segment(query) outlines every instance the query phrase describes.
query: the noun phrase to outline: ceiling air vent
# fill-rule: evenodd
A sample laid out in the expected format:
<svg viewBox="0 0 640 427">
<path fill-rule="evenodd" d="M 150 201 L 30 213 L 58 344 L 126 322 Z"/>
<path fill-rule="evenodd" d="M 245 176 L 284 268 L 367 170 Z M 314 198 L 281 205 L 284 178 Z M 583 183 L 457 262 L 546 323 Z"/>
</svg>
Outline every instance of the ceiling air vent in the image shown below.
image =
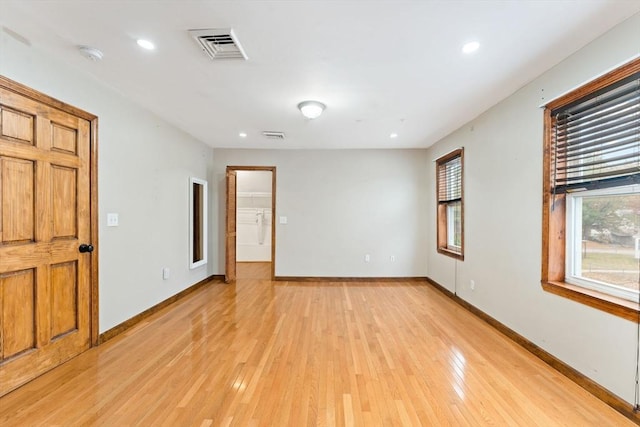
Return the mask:
<svg viewBox="0 0 640 427">
<path fill-rule="evenodd" d="M 238 40 L 232 29 L 209 29 L 189 30 L 188 32 L 198 45 L 212 60 L 229 59 L 242 59 L 247 60 L 248 58 Z"/>
<path fill-rule="evenodd" d="M 284 140 L 285 136 L 284 132 L 272 131 L 263 131 L 262 133 L 267 139 L 280 140 Z"/>
</svg>

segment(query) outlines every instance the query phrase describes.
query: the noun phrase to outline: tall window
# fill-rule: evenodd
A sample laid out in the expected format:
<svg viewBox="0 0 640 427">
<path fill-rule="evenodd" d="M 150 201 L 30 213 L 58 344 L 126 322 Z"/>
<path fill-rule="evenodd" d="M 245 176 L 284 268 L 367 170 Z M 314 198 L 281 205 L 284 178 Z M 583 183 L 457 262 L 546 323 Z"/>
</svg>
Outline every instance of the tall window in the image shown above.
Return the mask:
<svg viewBox="0 0 640 427">
<path fill-rule="evenodd" d="M 460 259 L 464 259 L 463 210 L 463 149 L 458 149 L 436 160 L 437 203 L 437 248 L 438 252 Z"/>
<path fill-rule="evenodd" d="M 637 318 L 640 274 L 640 60 L 636 60 L 548 104 L 545 111 L 545 146 L 542 279 L 545 289 L 631 319 Z"/>
</svg>

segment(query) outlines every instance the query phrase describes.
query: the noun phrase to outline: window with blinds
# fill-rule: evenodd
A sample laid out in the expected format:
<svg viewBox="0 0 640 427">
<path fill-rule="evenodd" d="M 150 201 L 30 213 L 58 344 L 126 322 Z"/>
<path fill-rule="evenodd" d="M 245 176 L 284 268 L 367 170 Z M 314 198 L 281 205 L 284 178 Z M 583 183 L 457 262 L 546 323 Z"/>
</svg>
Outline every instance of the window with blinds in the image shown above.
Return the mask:
<svg viewBox="0 0 640 427">
<path fill-rule="evenodd" d="M 436 172 L 437 210 L 437 248 L 438 252 L 463 260 L 463 149 L 458 149 L 436 160 Z"/>
<path fill-rule="evenodd" d="M 578 190 L 590 190 L 636 184 L 640 183 L 640 73 L 635 73 L 627 78 L 576 101 L 551 111 L 552 122 L 551 189 L 554 195 Z"/>
<path fill-rule="evenodd" d="M 545 290 L 621 317 L 637 320 L 639 314 L 640 240 L 640 58 L 637 58 L 550 102 L 545 106 L 544 117 L 543 214 L 542 229 L 542 285 Z"/>
<path fill-rule="evenodd" d="M 456 201 L 461 199 L 462 193 L 462 172 L 461 157 L 457 156 L 452 159 L 438 166 L 438 203 Z"/>
</svg>

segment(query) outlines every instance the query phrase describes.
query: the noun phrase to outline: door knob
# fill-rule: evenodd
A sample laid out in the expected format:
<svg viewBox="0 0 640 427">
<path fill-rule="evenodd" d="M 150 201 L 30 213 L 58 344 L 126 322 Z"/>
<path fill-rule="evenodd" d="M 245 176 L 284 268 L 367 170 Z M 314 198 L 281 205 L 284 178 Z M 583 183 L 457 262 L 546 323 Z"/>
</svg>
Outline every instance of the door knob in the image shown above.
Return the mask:
<svg viewBox="0 0 640 427">
<path fill-rule="evenodd" d="M 81 244 L 79 247 L 79 252 L 82 253 L 89 253 L 93 252 L 94 248 L 91 244 Z"/>
</svg>

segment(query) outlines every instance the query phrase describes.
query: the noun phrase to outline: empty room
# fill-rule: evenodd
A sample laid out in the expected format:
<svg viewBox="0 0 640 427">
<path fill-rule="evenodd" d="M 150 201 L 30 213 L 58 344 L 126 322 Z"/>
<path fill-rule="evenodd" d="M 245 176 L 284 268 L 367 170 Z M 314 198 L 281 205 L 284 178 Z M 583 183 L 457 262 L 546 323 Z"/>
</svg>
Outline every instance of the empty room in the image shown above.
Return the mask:
<svg viewBox="0 0 640 427">
<path fill-rule="evenodd" d="M 640 0 L 263 0 L 0 0 L 0 426 L 640 426 Z"/>
</svg>

